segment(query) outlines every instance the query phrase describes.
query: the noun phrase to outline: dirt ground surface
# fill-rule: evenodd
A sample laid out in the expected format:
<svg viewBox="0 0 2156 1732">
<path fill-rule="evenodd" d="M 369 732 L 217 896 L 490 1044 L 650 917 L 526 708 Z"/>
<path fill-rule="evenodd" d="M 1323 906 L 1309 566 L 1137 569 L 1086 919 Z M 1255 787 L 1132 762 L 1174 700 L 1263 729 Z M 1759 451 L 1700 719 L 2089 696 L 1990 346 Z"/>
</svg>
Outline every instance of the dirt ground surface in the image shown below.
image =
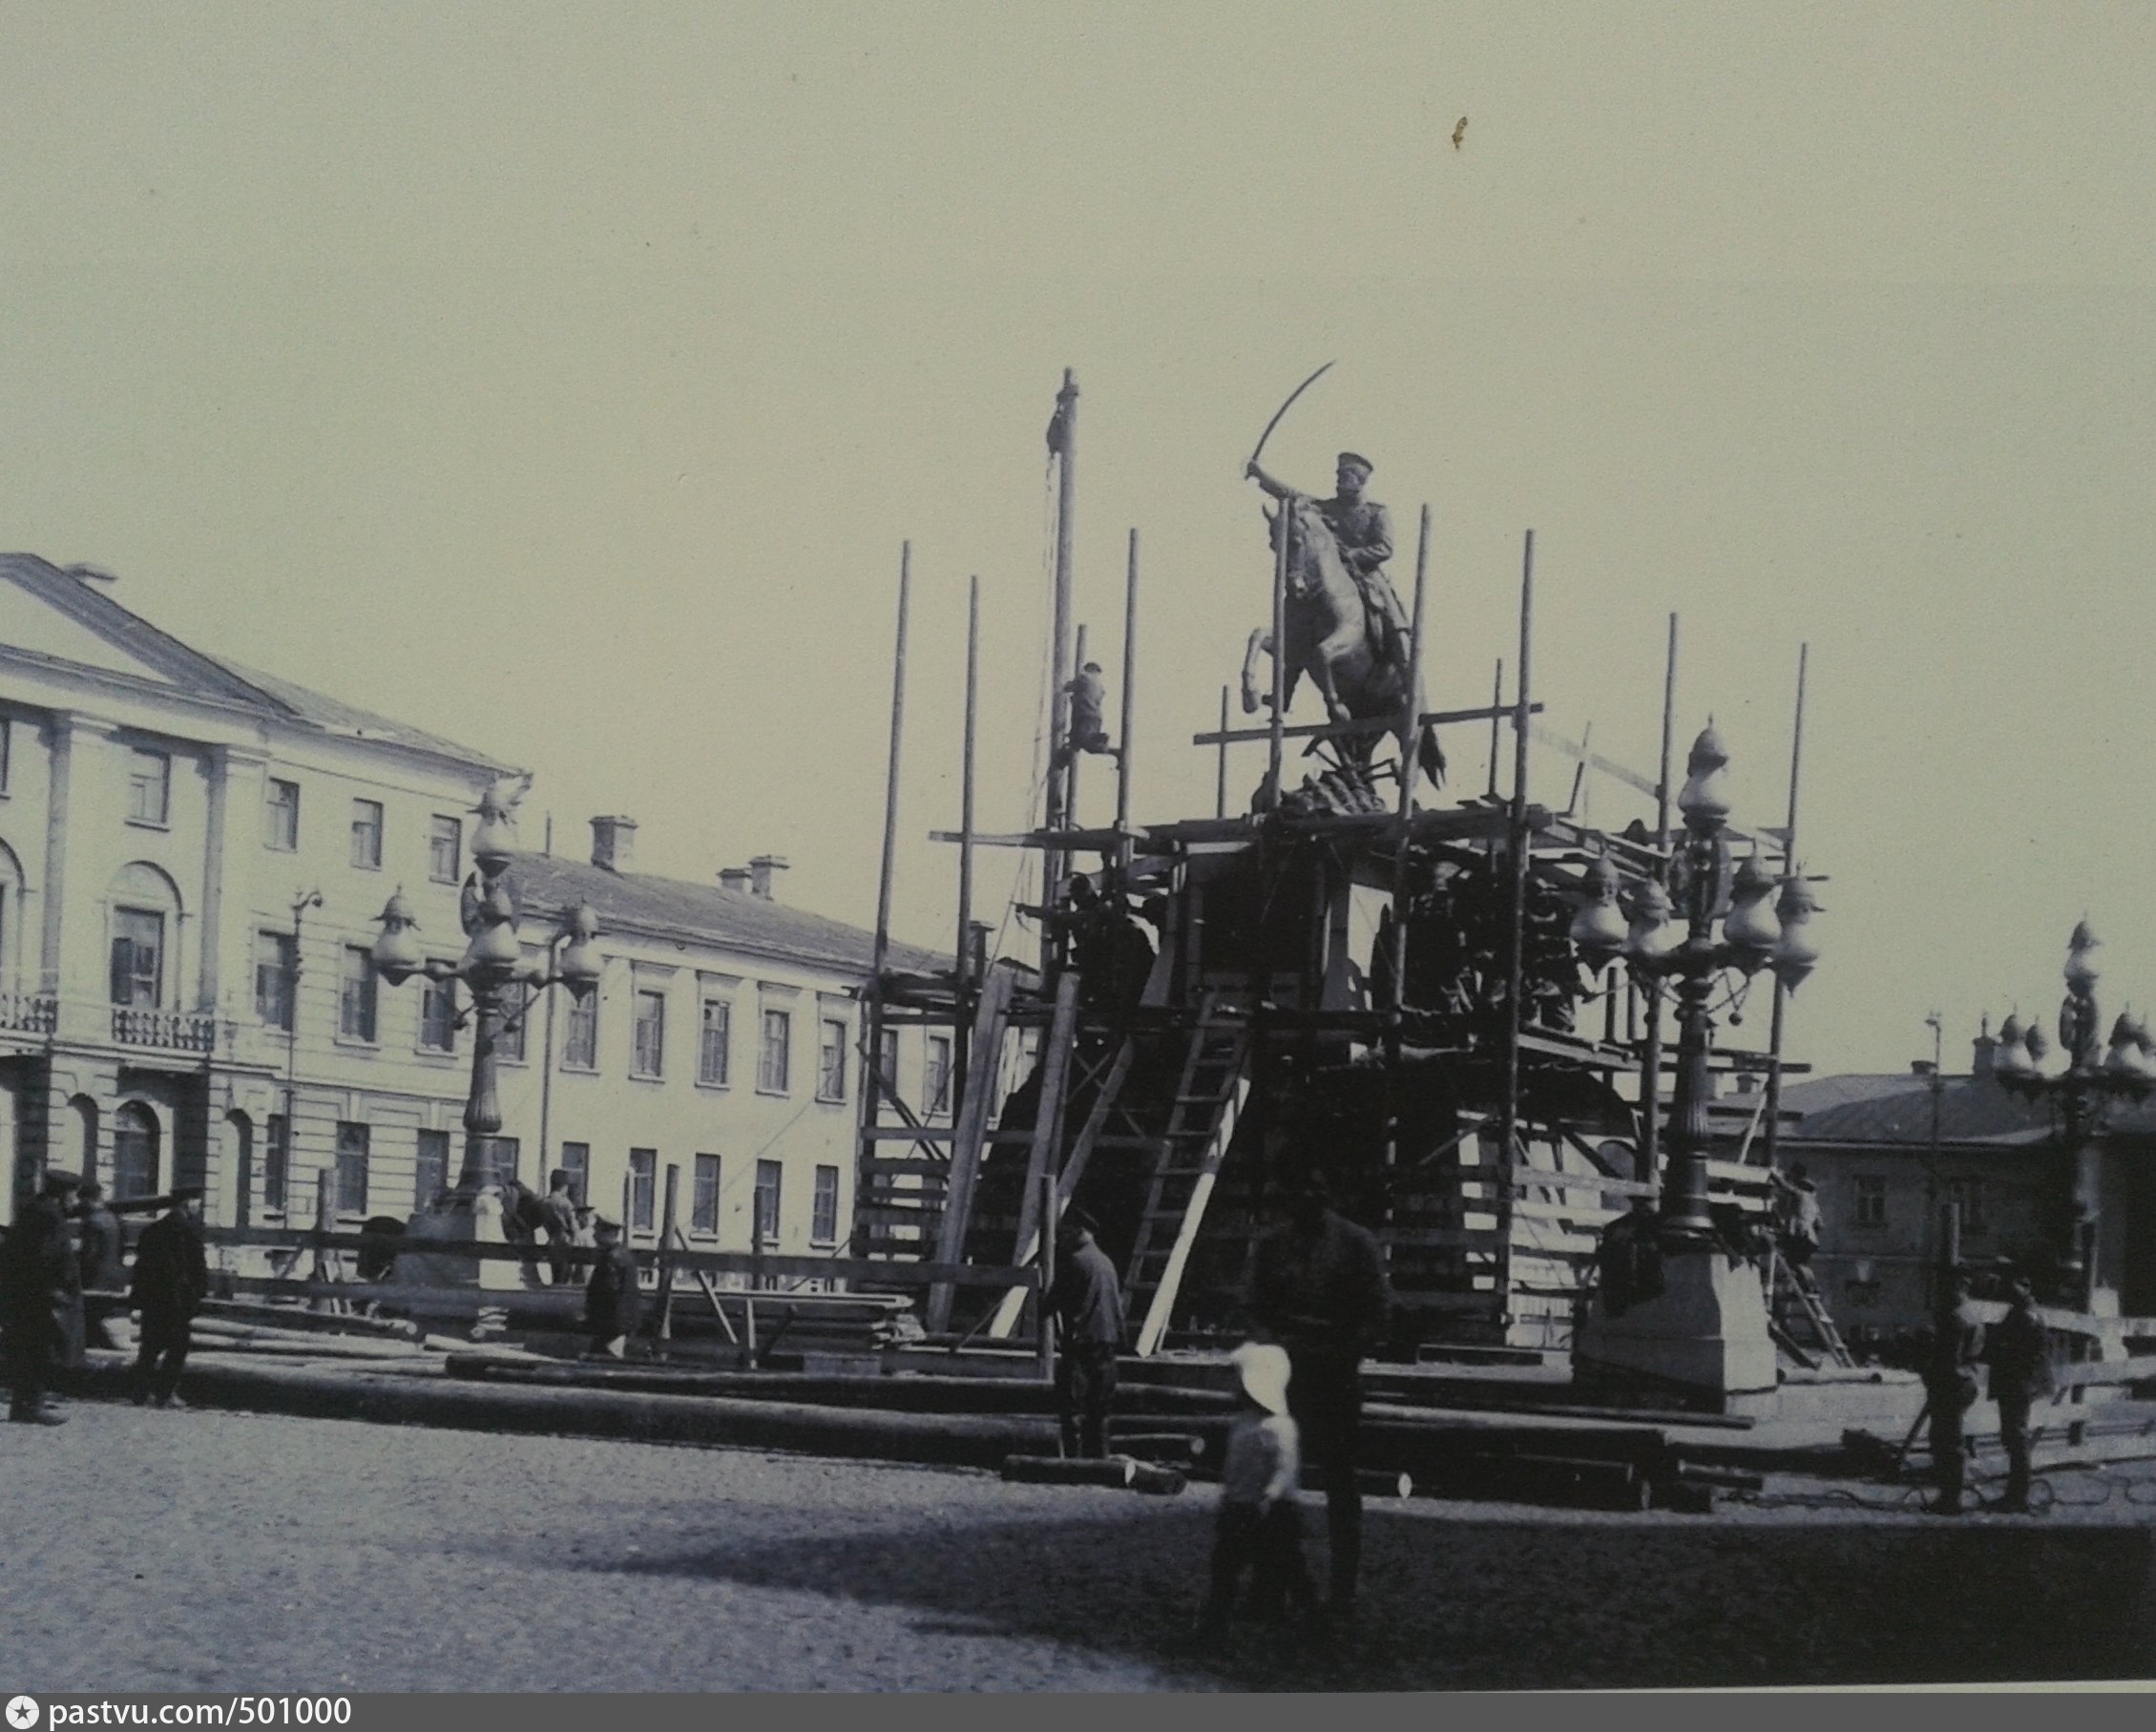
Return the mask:
<svg viewBox="0 0 2156 1732">
<path fill-rule="evenodd" d="M 2156 1484 L 2061 1479 L 2062 1506 L 2044 1517 L 1945 1519 L 1852 1504 L 1819 1484 L 1772 1480 L 1767 1503 L 1727 1505 L 1712 1515 L 1613 1514 L 1422 1500 L 1368 1506 L 1363 1617 L 1345 1651 L 1326 1656 L 1283 1631 L 1240 1625 L 1224 1653 L 1201 1656 L 1188 1643 L 1216 1493 L 1201 1485 L 1173 1499 L 1090 1489 L 1007 1485 L 988 1473 L 698 1449 L 88 1403 L 61 1429 L 0 1427 L 9 1539 L 0 1583 L 0 1690 L 1161 1690 L 1735 1685 L 2156 1676 L 2150 1543 Z M 1322 1576 L 1322 1505 L 1308 1506 L 1308 1551 Z"/>
</svg>

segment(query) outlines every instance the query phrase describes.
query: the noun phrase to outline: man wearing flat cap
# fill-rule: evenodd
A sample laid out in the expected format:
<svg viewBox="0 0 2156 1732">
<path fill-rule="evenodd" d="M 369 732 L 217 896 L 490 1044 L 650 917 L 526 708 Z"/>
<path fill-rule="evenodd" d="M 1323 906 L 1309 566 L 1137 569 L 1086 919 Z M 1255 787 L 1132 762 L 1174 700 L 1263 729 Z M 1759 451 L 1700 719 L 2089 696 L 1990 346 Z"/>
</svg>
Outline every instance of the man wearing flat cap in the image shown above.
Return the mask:
<svg viewBox="0 0 2156 1732">
<path fill-rule="evenodd" d="M 621 1224 L 601 1216 L 595 1223 L 599 1255 L 593 1267 L 586 1291 L 585 1320 L 593 1352 L 617 1359 L 625 1358 L 628 1340 L 638 1332 L 641 1312 L 641 1291 L 635 1254 L 621 1240 Z"/>
<path fill-rule="evenodd" d="M 1335 495 L 1315 504 L 1332 532 L 1344 562 L 1357 584 L 1371 620 L 1371 643 L 1380 659 L 1405 669 L 1409 660 L 1409 623 L 1391 580 L 1382 568 L 1393 552 L 1392 530 L 1387 507 L 1364 496 L 1364 490 L 1374 466 L 1364 455 L 1345 450 L 1337 457 Z M 1270 475 L 1253 460 L 1246 467 L 1246 475 L 1275 499 L 1288 500 L 1299 492 Z"/>
<path fill-rule="evenodd" d="M 1064 1214 L 1057 1247 L 1057 1266 L 1047 1299 L 1060 1334 L 1057 1371 L 1061 1442 L 1066 1456 L 1099 1459 L 1107 1456 L 1107 1425 L 1117 1383 L 1118 1363 L 1125 1324 L 1120 1279 L 1112 1262 L 1096 1241 L 1096 1223 L 1083 1211 L 1074 1208 Z"/>
<path fill-rule="evenodd" d="M 132 1293 L 142 1322 L 133 1397 L 138 1407 L 154 1399 L 158 1407 L 185 1409 L 176 1390 L 191 1346 L 191 1325 L 208 1290 L 206 1256 L 200 1221 L 202 1192 L 199 1186 L 175 1187 L 168 1212 L 144 1230 L 137 1244 Z"/>
<path fill-rule="evenodd" d="M 40 1195 L 22 1209 L 0 1250 L 0 1326 L 5 1330 L 11 1394 L 10 1421 L 52 1426 L 67 1420 L 47 1398 L 55 1371 L 80 1364 L 84 1333 L 79 1255 L 70 1218 L 81 1177 L 70 1171 L 52 1168 L 44 1174 Z"/>
</svg>

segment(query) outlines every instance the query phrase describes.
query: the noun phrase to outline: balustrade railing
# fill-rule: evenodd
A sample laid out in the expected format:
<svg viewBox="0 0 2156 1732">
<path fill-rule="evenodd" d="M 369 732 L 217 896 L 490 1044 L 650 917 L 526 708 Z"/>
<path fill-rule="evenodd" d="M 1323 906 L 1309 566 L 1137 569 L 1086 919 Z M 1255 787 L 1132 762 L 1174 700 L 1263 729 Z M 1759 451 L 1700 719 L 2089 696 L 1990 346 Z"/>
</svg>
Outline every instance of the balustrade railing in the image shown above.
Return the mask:
<svg viewBox="0 0 2156 1732">
<path fill-rule="evenodd" d="M 113 1038 L 123 1045 L 209 1054 L 215 1047 L 216 1022 L 213 1016 L 117 1007 L 113 1009 Z"/>
<path fill-rule="evenodd" d="M 56 1025 L 57 1000 L 52 995 L 21 993 L 0 994 L 0 1031 L 51 1035 Z"/>
</svg>

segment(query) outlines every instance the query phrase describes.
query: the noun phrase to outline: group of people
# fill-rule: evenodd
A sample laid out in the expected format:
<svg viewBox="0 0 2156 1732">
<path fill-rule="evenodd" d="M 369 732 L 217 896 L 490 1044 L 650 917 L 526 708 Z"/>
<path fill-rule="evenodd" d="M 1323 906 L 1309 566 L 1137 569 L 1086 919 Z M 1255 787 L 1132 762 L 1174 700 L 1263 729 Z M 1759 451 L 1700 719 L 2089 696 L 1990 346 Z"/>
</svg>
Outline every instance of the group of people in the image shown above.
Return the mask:
<svg viewBox="0 0 2156 1732">
<path fill-rule="evenodd" d="M 1922 1369 L 1929 1418 L 1929 1441 L 1938 1488 L 1936 1513 L 1963 1513 L 1966 1488 L 1965 1416 L 1979 1397 L 1978 1367 L 1988 1369 L 1989 1395 L 1997 1405 L 2008 1470 L 2004 1497 L 1994 1509 L 2006 1513 L 2028 1513 L 2031 1479 L 2031 1411 L 2036 1396 L 2049 1392 L 2051 1380 L 2048 1334 L 2036 1307 L 2031 1281 L 2020 1274 L 2007 1278 L 2007 1313 L 1987 1325 L 1972 1304 L 1968 1272 L 1957 1269 L 1950 1280 L 1948 1295 L 1925 1348 Z"/>
<path fill-rule="evenodd" d="M 201 1226 L 202 1190 L 178 1186 L 167 1197 L 167 1210 L 139 1235 L 132 1270 L 125 1263 L 122 1232 L 96 1181 L 64 1169 L 47 1170 L 38 1196 L 25 1206 L 0 1244 L 0 1325 L 10 1388 L 10 1421 L 55 1427 L 68 1419 L 52 1395 L 56 1385 L 82 1365 L 87 1342 L 114 1345 L 100 1319 L 94 1329 L 86 1312 L 85 1291 L 116 1300 L 122 1292 L 140 1317 L 134 1395 L 137 1405 L 184 1408 L 177 1389 L 190 1350 L 193 1321 L 208 1292 L 207 1261 Z"/>
<path fill-rule="evenodd" d="M 1380 1249 L 1374 1236 L 1333 1211 L 1328 1181 L 1313 1169 L 1289 1193 L 1287 1221 L 1257 1248 L 1249 1297 L 1251 1319 L 1266 1339 L 1245 1343 L 1233 1357 L 1241 1394 L 1222 1468 L 1223 1491 L 1200 1637 L 1208 1641 L 1221 1638 L 1246 1573 L 1252 1605 L 1272 1614 L 1292 1602 L 1298 1611 L 1315 1614 L 1320 1604 L 1304 1562 L 1298 1496 L 1306 1459 L 1318 1472 L 1326 1500 L 1329 1587 L 1321 1631 L 1353 1620 L 1361 1554 L 1360 1449 L 1363 1357 L 1386 1337 L 1392 1304 Z M 1065 1453 L 1103 1457 L 1125 1322 L 1120 1280 L 1091 1220 L 1076 1209 L 1067 1213 L 1049 1305 L 1059 1330 L 1058 1388 Z"/>
</svg>

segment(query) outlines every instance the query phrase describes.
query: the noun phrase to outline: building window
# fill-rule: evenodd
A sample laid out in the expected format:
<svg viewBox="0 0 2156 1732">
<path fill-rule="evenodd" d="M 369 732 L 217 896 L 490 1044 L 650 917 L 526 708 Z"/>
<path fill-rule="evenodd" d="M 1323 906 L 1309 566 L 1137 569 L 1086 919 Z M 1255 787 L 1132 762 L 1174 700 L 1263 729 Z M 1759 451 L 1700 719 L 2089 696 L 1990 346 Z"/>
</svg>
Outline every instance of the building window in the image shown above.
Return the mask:
<svg viewBox="0 0 2156 1732">
<path fill-rule="evenodd" d="M 506 1185 L 520 1181 L 520 1137 L 494 1135 L 488 1139 L 491 1177 L 496 1184 Z"/>
<path fill-rule="evenodd" d="M 951 1036 L 931 1033 L 927 1038 L 923 1091 L 926 1102 L 925 1112 L 931 1116 L 949 1114 L 952 1049 Z"/>
<path fill-rule="evenodd" d="M 878 1047 L 879 1085 L 882 1092 L 888 1098 L 898 1096 L 899 1032 L 893 1028 L 885 1028 L 879 1032 Z"/>
<path fill-rule="evenodd" d="M 168 824 L 171 764 L 169 755 L 137 748 L 131 753 L 129 820 L 136 823 L 161 826 Z"/>
<path fill-rule="evenodd" d="M 263 840 L 266 846 L 281 851 L 295 851 L 297 847 L 300 801 L 300 788 L 297 783 L 270 778 L 267 783 L 263 819 L 264 828 Z"/>
<path fill-rule="evenodd" d="M 836 1165 L 819 1164 L 815 1169 L 815 1185 L 811 1234 L 812 1240 L 818 1245 L 835 1244 L 838 1234 L 838 1212 L 840 1170 Z"/>
<path fill-rule="evenodd" d="M 436 815 L 432 818 L 429 840 L 429 877 L 433 882 L 452 884 L 458 882 L 461 861 L 461 821 L 455 818 Z"/>
<path fill-rule="evenodd" d="M 565 1067 L 587 1070 L 595 1070 L 597 1040 L 598 992 L 594 991 L 579 996 L 572 996 L 567 1017 L 561 1062 Z"/>
<path fill-rule="evenodd" d="M 559 1168 L 568 1178 L 573 1198 L 578 1206 L 589 1204 L 590 1145 L 585 1142 L 565 1141 L 561 1146 Z"/>
<path fill-rule="evenodd" d="M 1886 1183 L 1884 1177 L 1859 1175 L 1854 1178 L 1854 1203 L 1852 1225 L 1861 1228 L 1882 1228 L 1887 1224 Z"/>
<path fill-rule="evenodd" d="M 1972 1178 L 1951 1179 L 1946 1186 L 1948 1200 L 1957 1205 L 1962 1231 L 1980 1234 L 1988 1228 L 1983 1189 L 1980 1179 Z"/>
<path fill-rule="evenodd" d="M 289 1164 L 289 1120 L 284 1115 L 269 1115 L 265 1124 L 263 1187 L 263 1205 L 266 1210 L 283 1211 L 287 1205 Z"/>
<path fill-rule="evenodd" d="M 497 1056 L 504 1060 L 521 1063 L 527 1058 L 527 1031 L 534 994 L 529 982 L 515 981 L 505 986 L 501 992 L 503 1019 L 496 1042 Z"/>
<path fill-rule="evenodd" d="M 844 1101 L 846 1095 L 846 1052 L 847 1023 L 838 1019 L 825 1019 L 822 1023 L 819 1054 L 818 1098 L 824 1101 Z"/>
<path fill-rule="evenodd" d="M 158 1125 L 149 1111 L 137 1101 L 122 1103 L 114 1117 L 115 1200 L 152 1196 L 158 1194 Z"/>
<path fill-rule="evenodd" d="M 632 1148 L 628 1154 L 631 1181 L 630 1221 L 628 1224 L 635 1231 L 652 1231 L 654 1226 L 657 1151 L 649 1148 Z"/>
<path fill-rule="evenodd" d="M 336 1132 L 336 1209 L 340 1215 L 365 1215 L 366 1208 L 370 1129 L 366 1124 L 339 1121 Z"/>
<path fill-rule="evenodd" d="M 420 1129 L 417 1134 L 414 1189 L 415 1209 L 426 1210 L 450 1187 L 449 1167 L 450 1134 L 443 1130 Z"/>
<path fill-rule="evenodd" d="M 454 1051 L 456 1027 L 454 980 L 427 978 L 422 983 L 419 1045 L 422 1050 L 447 1054 Z"/>
<path fill-rule="evenodd" d="M 112 948 L 111 987 L 112 1003 L 121 1007 L 155 1009 L 161 1005 L 161 971 L 163 915 L 146 910 L 120 908 L 115 910 Z"/>
<path fill-rule="evenodd" d="M 714 1086 L 727 1086 L 730 1076 L 730 1000 L 707 998 L 702 1000 L 699 1065 L 699 1082 Z"/>
<path fill-rule="evenodd" d="M 759 1065 L 758 1089 L 763 1092 L 781 1095 L 789 1094 L 790 1061 L 790 1012 L 766 1009 L 762 1012 L 762 1043 Z"/>
<path fill-rule="evenodd" d="M 294 1029 L 295 994 L 298 971 L 297 939 L 294 935 L 273 931 L 258 932 L 255 978 L 256 1015 L 263 1024 L 289 1032 Z"/>
<path fill-rule="evenodd" d="M 714 1236 L 718 1233 L 722 1165 L 720 1156 L 699 1153 L 694 1158 L 694 1189 L 692 1202 L 691 1230 L 696 1233 Z"/>
<path fill-rule="evenodd" d="M 356 799 L 352 803 L 350 847 L 350 863 L 355 868 L 379 869 L 382 859 L 384 808 L 380 802 Z"/>
<path fill-rule="evenodd" d="M 377 980 L 371 965 L 370 951 L 366 947 L 349 946 L 344 948 L 340 997 L 340 1033 L 343 1038 L 371 1043 L 376 1040 L 377 1017 Z"/>
<path fill-rule="evenodd" d="M 662 1075 L 665 1000 L 662 991 L 639 990 L 637 993 L 633 1074 L 640 1076 L 657 1077 Z"/>
<path fill-rule="evenodd" d="M 759 1158 L 756 1168 L 754 1217 L 757 1243 L 766 1247 L 776 1244 L 779 1241 L 783 1163 L 776 1159 Z"/>
</svg>

